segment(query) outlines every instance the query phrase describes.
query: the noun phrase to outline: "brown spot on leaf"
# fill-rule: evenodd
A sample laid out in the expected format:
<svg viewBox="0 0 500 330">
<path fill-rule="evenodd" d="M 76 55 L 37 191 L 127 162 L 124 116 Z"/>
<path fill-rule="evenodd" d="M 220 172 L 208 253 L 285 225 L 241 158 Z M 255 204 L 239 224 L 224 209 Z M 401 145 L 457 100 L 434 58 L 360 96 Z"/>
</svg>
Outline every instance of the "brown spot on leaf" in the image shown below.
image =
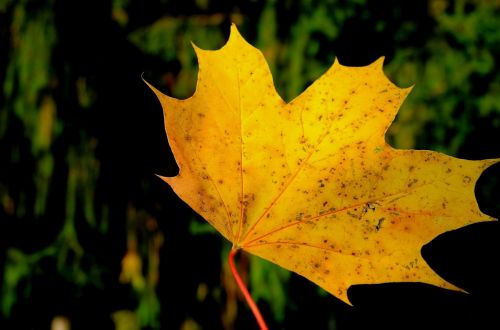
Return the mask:
<svg viewBox="0 0 500 330">
<path fill-rule="evenodd" d="M 379 218 L 375 227 L 375 230 L 378 231 L 382 228 L 382 225 L 385 219 L 386 218 L 380 218 L 380 220 Z"/>
</svg>

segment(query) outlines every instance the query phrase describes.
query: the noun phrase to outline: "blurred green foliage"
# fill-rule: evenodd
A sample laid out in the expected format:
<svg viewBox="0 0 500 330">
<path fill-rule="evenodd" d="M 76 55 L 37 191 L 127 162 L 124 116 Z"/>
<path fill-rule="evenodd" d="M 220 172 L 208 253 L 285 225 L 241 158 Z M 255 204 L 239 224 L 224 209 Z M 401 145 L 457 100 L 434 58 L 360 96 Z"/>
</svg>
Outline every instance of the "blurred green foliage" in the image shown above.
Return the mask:
<svg viewBox="0 0 500 330">
<path fill-rule="evenodd" d="M 147 90 L 105 75 L 86 67 L 99 64 L 104 72 L 120 56 L 139 61 L 127 77 L 139 83 L 141 70 L 149 81 L 174 96 L 184 98 L 192 94 L 195 88 L 197 65 L 191 41 L 201 48 L 217 49 L 225 42 L 230 21 L 235 22 L 247 40 L 263 51 L 270 65 L 278 91 L 286 101 L 293 99 L 332 64 L 335 54 L 344 65 L 366 65 L 382 55 L 386 56 L 385 72 L 399 86 L 415 86 L 387 136 L 395 147 L 433 149 L 456 155 L 481 158 L 498 156 L 497 149 L 488 146 L 500 126 L 500 78 L 497 61 L 500 51 L 500 3 L 486 0 L 380 2 L 363 0 L 349 1 L 239 1 L 232 4 L 207 0 L 185 1 L 159 1 L 146 5 L 134 0 L 78 2 L 83 15 L 96 15 L 83 18 L 82 34 L 67 36 L 65 29 L 77 12 L 67 13 L 62 1 L 0 0 L 0 83 L 0 225 L 2 257 L 0 261 L 1 299 L 1 329 L 21 321 L 19 309 L 42 308 L 39 321 L 61 314 L 76 315 L 73 310 L 61 306 L 95 289 L 114 288 L 91 296 L 94 302 L 104 295 L 117 295 L 116 301 L 107 298 L 104 312 L 118 329 L 171 328 L 193 329 L 224 326 L 229 329 L 250 323 L 241 315 L 246 313 L 226 267 L 207 266 L 204 272 L 220 275 L 209 281 L 189 274 L 189 281 L 198 283 L 197 289 L 186 293 L 183 312 L 168 316 L 181 298 L 160 290 L 174 272 L 187 272 L 169 260 L 175 254 L 188 253 L 182 242 L 213 242 L 214 233 L 211 227 L 183 211 L 177 216 L 179 201 L 172 196 L 159 195 L 159 191 L 168 190 L 151 175 L 167 162 L 162 157 L 145 159 L 139 151 L 143 146 L 128 145 L 115 151 L 116 144 L 123 143 L 117 133 L 131 134 L 128 143 L 149 131 L 150 124 L 142 126 L 137 119 L 145 117 Z M 256 300 L 267 307 L 270 323 L 278 327 L 287 324 L 287 316 L 297 308 L 289 287 L 290 273 L 258 258 L 242 256 L 241 266 Z M 50 284 L 43 293 L 68 290 L 67 295 L 55 294 L 62 301 L 52 302 L 57 308 L 32 306 L 28 302 L 46 282 Z M 203 246 L 214 254 L 227 254 L 228 246 Z M 124 86 L 141 97 L 139 102 L 128 103 Z M 106 41 L 121 47 L 107 57 Z M 219 313 L 213 317 L 200 315 L 200 307 Z M 330 316 L 321 327 L 335 328 L 335 320 Z M 108 109 L 119 99 L 124 98 L 117 111 Z M 122 125 L 122 116 L 128 120 L 123 131 L 112 127 Z M 164 235 L 172 250 L 162 249 Z M 61 284 L 53 285 L 46 279 L 54 276 Z M 113 152 L 132 154 L 112 159 Z M 159 142 L 146 150 L 154 155 Z M 165 222 L 178 222 L 186 225 L 166 225 Z M 133 176 L 129 171 L 148 172 Z M 132 70 L 123 64 L 119 71 Z M 92 39 L 103 41 L 93 47 Z M 480 151 L 473 147 L 477 144 L 484 146 Z M 177 232 L 169 232 L 164 228 L 176 228 Z M 120 180 L 132 183 L 120 186 Z M 159 125 L 157 135 L 164 135 Z"/>
<path fill-rule="evenodd" d="M 489 1 L 470 2 L 464 1 L 457 1 L 450 3 L 440 0 L 430 1 L 429 8 L 430 17 L 436 21 L 436 27 L 432 34 L 420 48 L 408 46 L 399 48 L 386 70 L 396 83 L 403 86 L 416 85 L 396 123 L 392 128 L 392 137 L 396 145 L 403 148 L 424 147 L 454 155 L 458 154 L 467 136 L 474 128 L 470 123 L 480 117 L 489 118 L 495 128 L 500 128 L 500 120 L 498 116 L 500 105 L 498 98 L 499 82 L 495 60 L 498 56 L 500 40 L 500 24 L 498 18 L 499 4 Z M 419 27 L 414 25 L 407 28 L 415 30 Z"/>
</svg>

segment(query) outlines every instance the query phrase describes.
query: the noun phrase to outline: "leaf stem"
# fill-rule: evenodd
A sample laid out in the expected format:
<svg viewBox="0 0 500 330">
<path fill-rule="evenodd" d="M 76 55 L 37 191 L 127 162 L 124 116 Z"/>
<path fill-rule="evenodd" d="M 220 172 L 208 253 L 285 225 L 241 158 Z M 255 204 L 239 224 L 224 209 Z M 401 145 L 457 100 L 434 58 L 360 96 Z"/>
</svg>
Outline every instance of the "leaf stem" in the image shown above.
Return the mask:
<svg viewBox="0 0 500 330">
<path fill-rule="evenodd" d="M 234 262 L 234 258 L 238 251 L 238 249 L 232 248 L 229 254 L 228 258 L 230 267 L 233 275 L 242 293 L 246 300 L 246 301 L 255 317 L 256 320 L 261 330 L 268 330 L 268 328 L 263 317 L 262 316 L 260 311 L 258 307 L 251 296 L 245 284 L 241 278 L 236 267 Z"/>
</svg>

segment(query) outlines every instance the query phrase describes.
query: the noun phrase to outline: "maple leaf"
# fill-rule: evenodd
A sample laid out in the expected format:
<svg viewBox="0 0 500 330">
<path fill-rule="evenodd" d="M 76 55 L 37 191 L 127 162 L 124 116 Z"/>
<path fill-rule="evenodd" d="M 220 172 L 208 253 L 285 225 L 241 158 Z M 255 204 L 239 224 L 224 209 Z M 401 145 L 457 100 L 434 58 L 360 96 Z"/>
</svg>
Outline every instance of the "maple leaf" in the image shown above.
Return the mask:
<svg viewBox="0 0 500 330">
<path fill-rule="evenodd" d="M 165 95 L 150 85 L 163 106 L 168 141 L 180 169 L 178 176 L 163 178 L 182 199 L 213 226 L 238 249 L 242 249 L 304 276 L 348 304 L 347 288 L 354 284 L 369 284 L 389 282 L 422 282 L 449 289 L 460 290 L 443 279 L 432 270 L 421 256 L 421 247 L 440 234 L 475 222 L 494 220 L 480 211 L 474 195 L 474 186 L 482 171 L 500 160 L 496 159 L 474 161 L 459 159 L 431 151 L 394 149 L 385 142 L 385 133 L 411 88 L 401 89 L 389 81 L 382 71 L 383 58 L 365 67 L 346 67 L 335 61 L 333 66 L 300 95 L 289 103 L 284 102 L 275 90 L 270 70 L 261 52 L 246 42 L 233 24 L 228 42 L 218 51 L 203 50 L 194 46 L 200 64 L 196 91 L 192 97 L 182 101 Z"/>
</svg>

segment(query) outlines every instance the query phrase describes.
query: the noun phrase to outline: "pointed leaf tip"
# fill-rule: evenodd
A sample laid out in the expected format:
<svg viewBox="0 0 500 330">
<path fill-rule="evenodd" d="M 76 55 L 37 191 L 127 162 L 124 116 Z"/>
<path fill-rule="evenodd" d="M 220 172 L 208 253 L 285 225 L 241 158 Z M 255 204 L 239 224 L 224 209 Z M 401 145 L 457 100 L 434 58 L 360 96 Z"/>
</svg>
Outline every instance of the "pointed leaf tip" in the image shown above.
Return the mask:
<svg viewBox="0 0 500 330">
<path fill-rule="evenodd" d="M 141 75 L 141 78 L 146 85 L 151 89 L 156 96 L 160 102 L 162 106 L 164 112 L 167 110 L 166 105 L 168 106 L 172 106 L 172 102 L 178 101 L 180 101 L 175 98 L 169 96 L 165 94 L 158 89 L 150 83 L 145 79 L 144 80 L 143 75 Z"/>
<path fill-rule="evenodd" d="M 234 33 L 240 34 L 238 30 L 237 25 L 233 22 L 232 21 L 230 28 L 230 32 L 231 34 Z"/>
<path fill-rule="evenodd" d="M 144 73 L 142 73 L 141 76 L 142 81 L 156 94 L 159 99 L 160 99 L 161 96 L 164 95 L 163 93 L 159 91 L 159 90 L 146 80 L 143 76 Z"/>
<path fill-rule="evenodd" d="M 372 63 L 374 64 L 376 64 L 374 65 L 381 67 L 379 68 L 383 68 L 383 67 L 385 60 L 385 56 L 381 56 Z"/>
<path fill-rule="evenodd" d="M 229 36 L 226 41 L 224 45 L 222 45 L 219 49 L 211 50 L 204 49 L 198 46 L 192 41 L 190 41 L 191 45 L 193 48 L 198 58 L 199 58 L 199 55 L 205 52 L 208 52 L 220 50 L 236 42 L 243 42 L 251 46 L 251 45 L 247 43 L 240 33 L 235 23 L 231 23 Z"/>
<path fill-rule="evenodd" d="M 246 41 L 241 34 L 235 23 L 232 23 L 230 27 L 230 34 L 229 39 L 234 38 L 243 39 L 246 43 Z"/>
<path fill-rule="evenodd" d="M 201 50 L 200 46 L 199 48 L 191 39 L 190 43 L 193 48 L 195 51 L 196 52 L 199 50 Z"/>
</svg>

